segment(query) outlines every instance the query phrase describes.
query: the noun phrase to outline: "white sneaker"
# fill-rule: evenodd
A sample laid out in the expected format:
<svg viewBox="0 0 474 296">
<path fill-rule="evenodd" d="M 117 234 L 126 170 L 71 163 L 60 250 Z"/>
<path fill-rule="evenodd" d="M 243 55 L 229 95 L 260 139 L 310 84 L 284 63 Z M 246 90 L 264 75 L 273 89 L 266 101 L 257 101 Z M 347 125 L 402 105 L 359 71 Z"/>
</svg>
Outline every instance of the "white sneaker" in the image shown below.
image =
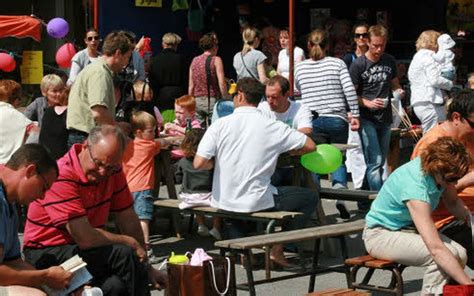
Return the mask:
<svg viewBox="0 0 474 296">
<path fill-rule="evenodd" d="M 201 236 L 209 236 L 209 230 L 207 226 L 203 225 L 198 225 L 198 228 L 197 233 Z"/>
<path fill-rule="evenodd" d="M 85 288 L 81 294 L 81 296 L 103 296 L 103 292 L 100 288 L 96 287 L 93 287 L 89 288 Z"/>
<path fill-rule="evenodd" d="M 156 264 L 160 262 L 160 259 L 154 255 L 153 251 L 154 250 L 151 249 L 147 250 L 148 263 L 152 264 Z"/>
<path fill-rule="evenodd" d="M 210 235 L 216 240 L 222 240 L 222 237 L 220 233 L 216 228 L 212 228 L 209 232 Z"/>
</svg>

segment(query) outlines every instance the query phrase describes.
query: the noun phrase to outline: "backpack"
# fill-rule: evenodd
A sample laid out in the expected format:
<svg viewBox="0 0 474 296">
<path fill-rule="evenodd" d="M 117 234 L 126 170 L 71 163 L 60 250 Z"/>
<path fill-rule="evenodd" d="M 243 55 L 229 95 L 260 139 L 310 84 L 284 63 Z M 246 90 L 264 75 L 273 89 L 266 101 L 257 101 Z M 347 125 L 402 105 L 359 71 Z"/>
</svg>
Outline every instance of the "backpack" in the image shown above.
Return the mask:
<svg viewBox="0 0 474 296">
<path fill-rule="evenodd" d="M 147 87 L 148 82 L 145 82 L 143 87 L 142 96 L 140 100 L 141 101 L 137 101 L 132 87 L 131 91 L 133 100 L 128 101 L 122 96 L 117 108 L 116 117 L 117 122 L 130 122 L 130 119 L 133 112 L 142 111 L 146 112 L 150 114 L 155 118 L 154 105 L 153 101 L 144 101 L 144 92 L 146 85 Z"/>
</svg>

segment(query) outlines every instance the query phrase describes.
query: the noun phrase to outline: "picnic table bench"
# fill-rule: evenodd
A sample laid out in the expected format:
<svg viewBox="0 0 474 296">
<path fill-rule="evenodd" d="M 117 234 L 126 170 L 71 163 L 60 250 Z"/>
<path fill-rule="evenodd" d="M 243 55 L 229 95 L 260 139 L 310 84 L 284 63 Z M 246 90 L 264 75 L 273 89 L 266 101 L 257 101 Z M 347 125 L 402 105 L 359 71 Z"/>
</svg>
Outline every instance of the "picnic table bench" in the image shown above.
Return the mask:
<svg viewBox="0 0 474 296">
<path fill-rule="evenodd" d="M 322 187 L 319 192 L 321 199 L 333 199 L 337 200 L 356 201 L 363 201 L 374 200 L 379 192 L 375 191 L 363 190 L 341 189 L 337 189 Z"/>
<path fill-rule="evenodd" d="M 247 258 L 244 263 L 247 275 L 247 283 L 238 284 L 236 288 L 250 291 L 249 292 L 252 296 L 256 295 L 255 289 L 255 285 L 284 280 L 304 276 L 310 275 L 310 279 L 308 292 L 314 292 L 316 274 L 331 271 L 342 272 L 346 274 L 346 278 L 349 285 L 349 280 L 350 272 L 348 266 L 343 264 L 323 267 L 318 266 L 318 260 L 320 244 L 320 239 L 334 237 L 339 239 L 341 246 L 341 252 L 344 260 L 348 258 L 347 248 L 344 236 L 350 234 L 361 232 L 364 228 L 365 224 L 365 219 L 360 219 L 354 221 L 313 227 L 296 230 L 240 238 L 215 242 L 215 246 L 220 248 L 221 255 L 225 255 L 228 251 L 241 254 Z M 314 245 L 311 270 L 307 271 L 303 267 L 301 272 L 272 278 L 268 271 L 265 279 L 255 281 L 253 277 L 253 270 L 251 261 L 252 249 L 262 249 L 269 250 L 271 246 L 279 244 L 302 242 L 305 241 L 313 241 Z M 265 252 L 266 262 L 269 262 L 269 252 Z"/>
<path fill-rule="evenodd" d="M 180 200 L 174 199 L 159 199 L 154 202 L 154 206 L 158 208 L 167 209 L 189 214 L 200 214 L 233 219 L 247 220 L 266 223 L 265 233 L 271 233 L 275 225 L 278 221 L 293 219 L 303 214 L 299 212 L 277 211 L 267 211 L 248 213 L 231 212 L 211 207 L 204 207 L 202 206 L 184 209 L 180 209 L 179 206 Z M 190 222 L 192 223 L 192 218 Z"/>
</svg>

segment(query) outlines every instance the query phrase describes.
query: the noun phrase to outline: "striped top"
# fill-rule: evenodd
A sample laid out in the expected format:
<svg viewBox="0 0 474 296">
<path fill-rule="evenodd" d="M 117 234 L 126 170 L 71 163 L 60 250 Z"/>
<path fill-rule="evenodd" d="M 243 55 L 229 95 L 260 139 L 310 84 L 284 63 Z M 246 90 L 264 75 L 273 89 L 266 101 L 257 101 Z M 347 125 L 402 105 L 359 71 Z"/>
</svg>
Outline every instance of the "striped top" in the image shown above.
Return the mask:
<svg viewBox="0 0 474 296">
<path fill-rule="evenodd" d="M 301 102 L 313 111 L 318 112 L 320 116 L 338 116 L 343 118 L 347 118 L 348 108 L 352 113 L 353 117 L 359 117 L 359 112 L 358 101 L 355 89 L 345 64 L 342 60 L 331 57 L 326 57 L 317 61 L 310 59 L 306 60 L 296 65 L 295 74 L 295 85 L 302 95 Z"/>
</svg>

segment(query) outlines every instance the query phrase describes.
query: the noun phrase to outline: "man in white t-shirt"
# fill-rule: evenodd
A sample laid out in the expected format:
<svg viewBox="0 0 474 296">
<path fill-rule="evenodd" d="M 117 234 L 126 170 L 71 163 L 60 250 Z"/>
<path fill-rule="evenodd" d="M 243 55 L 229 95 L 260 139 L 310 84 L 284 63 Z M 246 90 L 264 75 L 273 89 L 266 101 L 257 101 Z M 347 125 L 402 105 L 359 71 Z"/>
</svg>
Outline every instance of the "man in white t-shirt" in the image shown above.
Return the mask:
<svg viewBox="0 0 474 296">
<path fill-rule="evenodd" d="M 194 161 L 194 167 L 198 169 L 214 169 L 211 206 L 228 211 L 239 212 L 253 212 L 271 209 L 278 210 L 303 212 L 302 217 L 297 218 L 285 225 L 285 229 L 297 229 L 305 227 L 316 206 L 317 194 L 308 188 L 292 187 L 282 187 L 276 188 L 270 184 L 271 177 L 275 170 L 278 157 L 281 153 L 289 151 L 296 154 L 302 154 L 316 149 L 314 142 L 307 136 L 278 121 L 272 120 L 262 115 L 260 111 L 256 108 L 263 95 L 263 85 L 251 78 L 241 78 L 237 84 L 237 91 L 233 99 L 235 108 L 234 113 L 218 120 L 209 127 L 199 145 Z M 272 248 L 271 259 L 282 265 L 288 264 L 285 259 L 280 245 Z M 236 233 L 229 235 L 236 237 L 242 234 L 238 225 L 234 224 Z"/>
<path fill-rule="evenodd" d="M 280 121 L 286 124 L 292 128 L 301 132 L 310 137 L 312 133 L 312 125 L 313 115 L 307 106 L 295 101 L 289 100 L 289 91 L 290 85 L 287 79 L 280 75 L 276 75 L 267 81 L 266 86 L 265 93 L 267 100 L 259 103 L 258 109 L 266 116 L 272 119 Z M 283 167 L 279 166 L 272 177 L 271 181 L 274 186 L 281 186 L 292 184 L 293 168 L 291 167 Z"/>
<path fill-rule="evenodd" d="M 262 113 L 270 118 L 280 121 L 301 132 L 309 136 L 312 134 L 312 122 L 313 116 L 309 108 L 299 102 L 290 100 L 289 97 L 290 92 L 289 91 L 290 85 L 288 80 L 284 77 L 280 75 L 276 75 L 268 80 L 266 84 L 265 93 L 267 100 L 259 103 L 258 108 Z"/>
</svg>

